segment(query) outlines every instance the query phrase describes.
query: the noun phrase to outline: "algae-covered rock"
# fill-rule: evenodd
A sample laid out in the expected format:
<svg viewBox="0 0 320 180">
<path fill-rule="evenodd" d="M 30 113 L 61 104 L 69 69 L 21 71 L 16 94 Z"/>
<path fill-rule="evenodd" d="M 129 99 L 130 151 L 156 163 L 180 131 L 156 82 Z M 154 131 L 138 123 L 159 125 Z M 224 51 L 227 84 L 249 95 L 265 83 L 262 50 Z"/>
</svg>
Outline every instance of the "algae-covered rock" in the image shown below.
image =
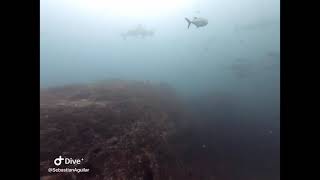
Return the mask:
<svg viewBox="0 0 320 180">
<path fill-rule="evenodd" d="M 106 179 L 155 180 L 160 179 L 159 171 L 163 154 L 169 154 L 170 148 L 166 140 L 175 132 L 175 123 L 180 117 L 180 103 L 173 90 L 167 85 L 155 85 L 143 82 L 122 81 L 112 80 L 93 84 L 83 85 L 75 85 L 46 89 L 41 90 L 40 105 L 40 172 L 43 179 Z M 48 168 L 56 167 L 53 163 L 54 159 L 60 156 L 84 159 L 82 163 L 78 165 L 69 165 L 64 167 L 73 168 L 90 168 L 90 173 L 49 173 Z"/>
</svg>

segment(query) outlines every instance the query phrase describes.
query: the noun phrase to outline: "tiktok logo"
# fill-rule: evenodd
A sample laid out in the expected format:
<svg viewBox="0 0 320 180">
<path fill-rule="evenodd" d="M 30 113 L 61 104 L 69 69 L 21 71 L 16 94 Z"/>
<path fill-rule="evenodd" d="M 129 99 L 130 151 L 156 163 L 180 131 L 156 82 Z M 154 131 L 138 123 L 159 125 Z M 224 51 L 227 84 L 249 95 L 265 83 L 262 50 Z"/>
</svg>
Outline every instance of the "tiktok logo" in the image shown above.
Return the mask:
<svg viewBox="0 0 320 180">
<path fill-rule="evenodd" d="M 64 158 L 61 157 L 63 156 L 59 156 L 59 158 L 57 158 L 54 160 L 54 164 L 57 166 L 61 165 L 61 164 L 64 159 Z"/>
<path fill-rule="evenodd" d="M 78 165 L 81 164 L 81 163 L 84 159 L 83 158 L 81 159 L 65 158 L 62 158 L 61 154 L 59 157 L 54 160 L 54 164 L 57 166 L 59 166 L 63 163 L 62 162 L 67 165 L 68 164 L 74 165 Z"/>
</svg>

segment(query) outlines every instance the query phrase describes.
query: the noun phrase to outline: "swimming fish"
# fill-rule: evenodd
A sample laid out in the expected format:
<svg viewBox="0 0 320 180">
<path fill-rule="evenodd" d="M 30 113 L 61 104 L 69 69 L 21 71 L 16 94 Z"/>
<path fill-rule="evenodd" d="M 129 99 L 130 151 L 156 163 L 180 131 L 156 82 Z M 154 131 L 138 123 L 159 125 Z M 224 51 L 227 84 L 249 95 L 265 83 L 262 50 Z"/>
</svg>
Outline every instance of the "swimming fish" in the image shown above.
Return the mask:
<svg viewBox="0 0 320 180">
<path fill-rule="evenodd" d="M 190 26 L 192 24 L 194 24 L 197 28 L 205 26 L 208 24 L 208 20 L 204 18 L 198 17 L 194 17 L 193 20 L 190 20 L 187 18 L 184 19 L 188 22 L 188 30 Z"/>
<path fill-rule="evenodd" d="M 145 38 L 147 36 L 152 36 L 154 35 L 154 31 L 153 30 L 149 30 L 145 29 L 142 25 L 139 24 L 135 29 L 128 30 L 126 33 L 122 33 L 121 35 L 125 40 L 128 36 L 135 37 L 140 37 Z"/>
</svg>

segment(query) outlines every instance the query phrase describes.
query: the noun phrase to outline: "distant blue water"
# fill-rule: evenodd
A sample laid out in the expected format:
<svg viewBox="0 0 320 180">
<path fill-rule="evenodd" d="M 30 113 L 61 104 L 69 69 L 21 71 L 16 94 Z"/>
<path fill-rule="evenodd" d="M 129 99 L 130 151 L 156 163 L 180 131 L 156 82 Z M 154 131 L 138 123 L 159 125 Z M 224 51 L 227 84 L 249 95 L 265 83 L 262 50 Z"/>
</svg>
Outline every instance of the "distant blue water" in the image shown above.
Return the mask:
<svg viewBox="0 0 320 180">
<path fill-rule="evenodd" d="M 41 87 L 50 87 L 76 83 L 88 83 L 110 78 L 130 80 L 147 80 L 155 83 L 166 82 L 176 89 L 178 94 L 188 98 L 192 102 L 199 97 L 215 95 L 222 97 L 227 101 L 226 114 L 234 113 L 235 120 L 250 122 L 273 123 L 260 132 L 266 134 L 270 131 L 275 132 L 279 131 L 280 97 L 280 0 L 189 0 L 190 5 L 181 7 L 174 11 L 153 16 L 146 14 L 142 16 L 123 16 L 106 11 L 100 11 L 88 10 L 86 6 L 78 3 L 91 0 L 41 0 L 41 24 L 40 73 Z M 155 30 L 154 36 L 142 38 L 129 37 L 125 40 L 119 35 L 137 26 L 141 24 L 147 28 Z M 212 110 L 213 102 L 196 102 L 200 105 L 191 107 L 200 114 L 207 109 L 205 116 L 214 117 L 210 112 L 220 113 L 225 110 Z M 184 18 L 187 17 L 191 19 L 196 16 L 208 19 L 208 25 L 199 29 L 192 25 L 188 28 Z M 222 120 L 231 122 L 231 117 L 227 116 Z M 279 133 L 273 141 L 279 140 Z"/>
<path fill-rule="evenodd" d="M 45 87 L 78 82 L 88 82 L 108 78 L 136 79 L 167 82 L 183 92 L 190 93 L 196 92 L 200 93 L 212 88 L 217 89 L 238 89 L 244 88 L 251 89 L 255 84 L 261 88 L 261 84 L 267 86 L 264 88 L 279 88 L 279 70 L 262 70 L 264 64 L 259 62 L 268 59 L 266 53 L 271 51 L 280 52 L 279 0 L 268 0 L 214 1 L 198 0 L 193 6 L 180 10 L 176 13 L 153 17 L 126 18 L 114 15 L 89 13 L 85 10 L 77 9 L 77 5 L 60 0 L 56 1 L 41 0 L 41 86 Z M 232 65 L 236 59 L 241 59 L 251 61 L 255 64 L 255 73 L 248 75 L 247 79 L 239 80 L 233 72 L 225 66 Z M 155 29 L 155 35 L 144 39 L 134 38 L 122 39 L 120 35 L 138 24 L 143 24 L 146 28 Z M 194 16 L 206 17 L 210 23 L 205 27 L 199 28 L 192 26 L 188 29 L 184 17 L 192 18 Z M 248 29 L 244 26 L 258 24 L 267 20 L 275 23 L 269 25 Z M 234 31 L 237 24 L 240 30 Z M 272 61 L 280 61 L 277 59 L 273 60 L 268 58 Z M 199 13 L 195 13 L 198 9 Z"/>
<path fill-rule="evenodd" d="M 262 117 L 271 114 L 279 114 L 280 78 L 280 4 L 278 0 L 241 0 L 237 1 L 225 0 L 210 1 L 206 0 L 190 1 L 192 5 L 181 8 L 168 14 L 162 14 L 155 16 L 122 16 L 102 11 L 98 13 L 94 11 L 88 11 L 85 6 L 79 6 L 76 1 L 71 0 L 67 1 L 61 0 L 54 1 L 46 0 L 41 0 L 41 28 L 40 71 L 41 87 L 48 87 L 76 83 L 88 83 L 110 78 L 136 80 L 147 80 L 155 83 L 164 82 L 174 87 L 181 96 L 196 96 L 216 92 L 231 94 L 236 97 L 240 108 L 247 108 L 248 113 L 260 113 Z M 139 38 L 129 37 L 125 40 L 119 35 L 137 26 L 141 23 L 145 28 L 155 30 L 154 37 Z M 209 21 L 208 26 L 197 28 L 192 24 L 188 30 L 185 17 L 191 18 L 195 16 L 204 17 Z"/>
</svg>

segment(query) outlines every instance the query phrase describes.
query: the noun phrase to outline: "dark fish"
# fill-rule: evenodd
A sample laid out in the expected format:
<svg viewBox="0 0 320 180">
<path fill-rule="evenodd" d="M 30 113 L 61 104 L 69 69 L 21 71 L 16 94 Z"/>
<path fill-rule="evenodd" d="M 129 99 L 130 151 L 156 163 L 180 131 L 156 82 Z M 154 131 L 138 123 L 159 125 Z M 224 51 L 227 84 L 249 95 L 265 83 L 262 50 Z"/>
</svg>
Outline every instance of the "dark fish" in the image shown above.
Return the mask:
<svg viewBox="0 0 320 180">
<path fill-rule="evenodd" d="M 148 36 L 152 36 L 154 35 L 154 31 L 153 30 L 149 30 L 145 29 L 142 25 L 138 25 L 135 29 L 129 30 L 125 33 L 121 34 L 121 35 L 125 40 L 128 36 L 135 37 L 140 37 L 144 38 Z"/>
</svg>

